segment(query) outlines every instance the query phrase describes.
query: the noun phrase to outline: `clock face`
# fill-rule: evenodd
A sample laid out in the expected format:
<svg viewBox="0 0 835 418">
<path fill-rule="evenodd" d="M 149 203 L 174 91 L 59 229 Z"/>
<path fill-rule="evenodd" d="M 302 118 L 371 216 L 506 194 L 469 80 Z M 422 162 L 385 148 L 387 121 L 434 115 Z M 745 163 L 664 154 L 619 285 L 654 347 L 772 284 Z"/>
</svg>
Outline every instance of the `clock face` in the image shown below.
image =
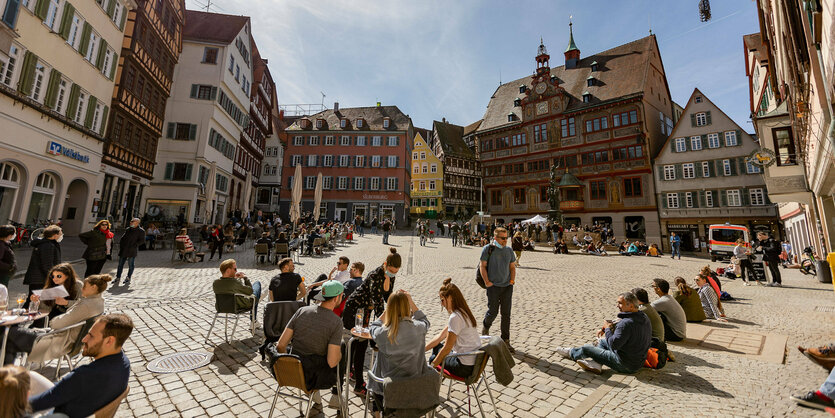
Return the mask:
<svg viewBox="0 0 835 418">
<path fill-rule="evenodd" d="M 537 111 L 537 115 L 541 115 L 547 113 L 548 113 L 548 102 L 539 102 L 536 107 Z"/>
<path fill-rule="evenodd" d="M 545 91 L 547 87 L 545 83 L 544 82 L 540 82 L 535 88 L 535 92 L 538 94 L 543 94 Z"/>
</svg>

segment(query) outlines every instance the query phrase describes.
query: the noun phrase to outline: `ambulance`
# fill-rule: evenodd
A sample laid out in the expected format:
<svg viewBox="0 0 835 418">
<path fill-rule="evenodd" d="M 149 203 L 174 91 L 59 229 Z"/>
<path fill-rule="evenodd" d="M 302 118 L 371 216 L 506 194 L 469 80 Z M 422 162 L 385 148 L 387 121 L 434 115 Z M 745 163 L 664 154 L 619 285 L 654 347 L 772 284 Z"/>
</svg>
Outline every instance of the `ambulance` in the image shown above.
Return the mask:
<svg viewBox="0 0 835 418">
<path fill-rule="evenodd" d="M 748 228 L 744 226 L 727 224 L 715 224 L 709 226 L 708 237 L 708 250 L 710 255 L 711 261 L 723 260 L 730 259 L 733 255 L 733 251 L 739 238 L 742 238 L 746 247 L 750 247 L 750 238 Z"/>
</svg>

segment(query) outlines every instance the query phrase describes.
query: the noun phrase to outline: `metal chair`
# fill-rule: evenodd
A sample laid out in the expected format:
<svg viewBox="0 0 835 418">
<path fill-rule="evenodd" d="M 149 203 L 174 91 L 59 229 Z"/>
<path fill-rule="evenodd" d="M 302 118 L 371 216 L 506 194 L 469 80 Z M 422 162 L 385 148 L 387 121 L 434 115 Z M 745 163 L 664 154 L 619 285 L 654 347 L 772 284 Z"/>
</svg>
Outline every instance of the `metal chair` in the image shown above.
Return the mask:
<svg viewBox="0 0 835 418">
<path fill-rule="evenodd" d="M 429 406 L 418 411 L 411 411 L 426 417 L 432 418 L 435 416 L 435 411 L 440 402 L 435 401 L 433 405 Z M 367 373 L 368 381 L 371 382 L 373 381 L 381 384 L 385 384 L 385 379 L 375 376 L 370 368 Z M 385 406 L 385 396 L 384 398 L 384 411 L 380 414 L 384 417 L 391 416 L 397 416 L 397 409 L 390 409 Z M 370 398 L 371 394 L 370 390 L 366 391 L 365 407 L 363 417 L 367 417 L 369 406 L 373 400 Z M 427 365 L 426 367 L 430 369 L 430 373 L 436 374 L 437 386 L 434 391 L 435 395 L 435 399 L 438 399 L 437 394 L 440 388 L 440 376 Z M 408 414 L 408 416 L 415 416 L 412 414 Z M 407 380 L 411 380 L 414 378 L 410 378 Z"/>
<path fill-rule="evenodd" d="M 276 263 L 281 259 L 280 255 L 282 256 L 291 257 L 291 252 L 288 243 L 276 243 L 274 249 Z"/>
<path fill-rule="evenodd" d="M 174 241 L 174 245 L 172 251 L 172 261 L 175 261 L 176 257 L 179 255 L 184 262 L 187 256 L 193 256 L 193 252 L 186 252 L 185 242 L 181 241 Z"/>
<path fill-rule="evenodd" d="M 38 335 L 33 342 L 33 350 L 42 340 L 54 338 L 57 338 L 52 336 L 63 334 L 69 334 L 73 330 L 77 329 L 80 331 L 85 325 L 87 321 L 84 321 L 62 328 L 54 330 Z M 66 354 L 66 353 L 57 358 L 58 361 L 56 366 L 55 379 L 56 381 L 59 376 L 60 367 L 62 359 Z M 28 354 L 26 364 L 27 369 L 31 369 L 32 363 L 28 361 Z M 44 359 L 46 362 L 52 359 Z"/>
<path fill-rule="evenodd" d="M 102 314 L 93 317 L 85 321 L 84 325 L 81 329 L 70 351 L 63 357 L 67 362 L 70 372 L 76 367 L 83 357 L 81 358 L 76 358 L 81 354 L 83 343 L 81 342 L 93 326 L 96 321 Z M 59 360 L 56 373 L 60 370 L 60 358 Z"/>
<path fill-rule="evenodd" d="M 316 390 L 309 390 L 306 388 L 305 377 L 300 358 L 296 355 L 292 354 L 279 354 L 278 359 L 274 362 L 273 367 L 275 378 L 278 384 L 269 415 L 270 418 L 273 416 L 277 400 L 280 395 L 299 400 L 299 413 L 305 417 L 309 417 L 312 405 L 312 395 Z M 345 417 L 347 411 L 343 402 L 341 390 L 341 386 L 337 380 L 338 397 L 340 404 L 340 409 Z M 296 388 L 301 394 L 295 395 L 291 393 L 283 394 L 280 392 L 282 387 Z M 302 408 L 302 401 L 307 400 L 307 407 L 305 412 Z"/>
<path fill-rule="evenodd" d="M 114 417 L 119 407 L 122 402 L 127 396 L 129 392 L 129 386 L 127 386 L 124 392 L 115 399 L 103 407 L 99 409 L 94 412 L 94 418 L 110 418 Z"/>
<path fill-rule="evenodd" d="M 260 262 L 262 256 L 265 258 L 266 262 L 270 262 L 270 253 L 269 244 L 265 243 L 255 244 L 255 249 L 256 263 Z"/>
<path fill-rule="evenodd" d="M 475 355 L 475 366 L 471 375 L 464 377 L 455 376 L 443 368 L 443 363 L 441 363 L 441 373 L 442 379 L 449 379 L 449 384 L 447 398 L 449 401 L 451 390 L 452 382 L 456 381 L 464 383 L 467 388 L 468 414 L 472 416 L 470 397 L 470 387 L 474 385 L 473 390 L 481 416 L 485 416 L 480 398 L 478 396 L 478 389 L 483 383 L 490 397 L 495 416 L 499 416 L 495 405 L 495 401 L 484 373 L 489 357 L 486 352 L 482 350 L 463 353 L 450 353 L 446 357 L 460 357 L 470 355 Z"/>
<path fill-rule="evenodd" d="M 236 293 L 234 294 L 215 294 L 216 300 L 216 313 L 207 334 L 205 342 L 209 343 L 209 338 L 213 328 L 219 316 L 223 315 L 224 323 L 224 333 L 225 341 L 229 344 L 228 324 L 231 314 L 235 319 L 231 335 L 234 335 L 237 325 L 239 316 L 244 315 L 250 315 L 250 332 L 254 334 L 255 327 L 254 314 L 254 310 L 257 308 L 255 295 L 248 295 Z M 248 309 L 238 309 L 236 302 L 237 296 L 252 300 L 253 307 Z"/>
</svg>

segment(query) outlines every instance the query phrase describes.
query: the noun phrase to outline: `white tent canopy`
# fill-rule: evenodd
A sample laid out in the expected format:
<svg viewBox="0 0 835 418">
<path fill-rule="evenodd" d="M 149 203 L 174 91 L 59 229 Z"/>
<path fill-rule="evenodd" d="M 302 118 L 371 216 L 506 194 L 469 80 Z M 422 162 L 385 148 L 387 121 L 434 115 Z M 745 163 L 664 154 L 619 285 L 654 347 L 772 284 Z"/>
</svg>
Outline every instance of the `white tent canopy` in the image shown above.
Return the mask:
<svg viewBox="0 0 835 418">
<path fill-rule="evenodd" d="M 540 215 L 537 215 L 533 217 L 522 221 L 521 224 L 525 225 L 526 224 L 544 224 L 548 222 L 547 218 L 544 217 Z"/>
</svg>

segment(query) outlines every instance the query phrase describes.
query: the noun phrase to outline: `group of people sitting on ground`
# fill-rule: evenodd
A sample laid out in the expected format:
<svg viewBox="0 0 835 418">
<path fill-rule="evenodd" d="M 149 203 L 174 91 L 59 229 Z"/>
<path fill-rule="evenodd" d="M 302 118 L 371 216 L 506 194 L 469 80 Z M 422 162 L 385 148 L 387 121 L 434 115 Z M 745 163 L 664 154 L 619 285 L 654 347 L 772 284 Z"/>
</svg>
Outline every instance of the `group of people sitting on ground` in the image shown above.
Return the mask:
<svg viewBox="0 0 835 418">
<path fill-rule="evenodd" d="M 646 243 L 638 240 L 631 242 L 627 239 L 625 241 L 621 242 L 618 248 L 618 253 L 627 256 L 646 256 L 659 257 L 663 255 L 663 254 L 657 244 L 653 244 L 649 245 Z"/>
<path fill-rule="evenodd" d="M 606 366 L 619 373 L 635 373 L 644 366 L 650 347 L 660 343 L 683 341 L 686 336 L 686 322 L 699 322 L 709 319 L 727 322 L 719 297 L 718 280 L 700 271 L 695 280 L 696 288 L 691 288 L 682 277 L 675 278 L 675 286 L 671 295 L 669 281 L 658 278 L 654 279 L 650 286 L 658 298 L 650 303 L 648 292 L 642 288 L 635 288 L 618 296 L 617 301 L 619 312 L 616 319 L 606 319 L 598 332 L 596 342 L 578 347 L 557 347 L 557 355 L 574 360 L 582 369 L 598 374 L 602 373 L 602 366 Z M 668 359 L 674 361 L 673 353 L 668 353 Z"/>
</svg>

